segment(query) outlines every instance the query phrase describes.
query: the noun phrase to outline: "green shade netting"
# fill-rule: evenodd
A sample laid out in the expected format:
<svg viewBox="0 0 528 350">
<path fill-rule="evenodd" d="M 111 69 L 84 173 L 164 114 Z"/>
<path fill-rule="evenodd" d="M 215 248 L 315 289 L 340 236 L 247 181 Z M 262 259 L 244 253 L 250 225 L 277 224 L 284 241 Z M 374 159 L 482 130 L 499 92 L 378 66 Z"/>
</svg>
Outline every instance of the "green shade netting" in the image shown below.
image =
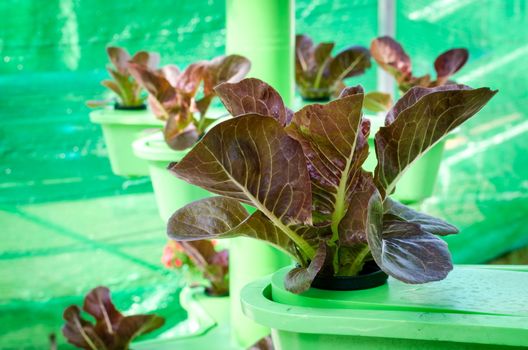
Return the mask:
<svg viewBox="0 0 528 350">
<path fill-rule="evenodd" d="M 57 332 L 61 350 L 68 348 L 59 333 L 62 309 L 73 303 L 80 304 L 83 294 L 99 284 L 111 287 L 117 305 L 126 312 L 155 312 L 166 317 L 171 325 L 186 317 L 177 300 L 181 279 L 178 274 L 161 267 L 160 257 L 165 238 L 163 225 L 158 217 L 148 178 L 123 179 L 111 173 L 100 128 L 89 122 L 85 100 L 107 97 L 99 82 L 107 76 L 105 46 L 111 44 L 127 47 L 131 52 L 146 49 L 162 53 L 162 63 L 174 63 L 182 67 L 197 59 L 211 58 L 224 52 L 224 2 L 217 0 L 185 1 L 162 0 L 154 2 L 137 1 L 5 0 L 0 3 L 0 218 L 0 349 L 47 349 L 47 334 Z M 528 49 L 528 9 L 525 0 L 496 1 L 492 0 L 417 0 L 397 2 L 397 36 L 412 58 L 416 73 L 432 73 L 432 63 L 436 55 L 451 47 L 468 47 L 471 53 L 469 64 L 456 76 L 458 81 L 474 86 L 489 86 L 500 91 L 490 104 L 475 118 L 462 127 L 457 135 L 448 142 L 434 196 L 424 203 L 424 209 L 458 225 L 463 233 L 448 240 L 456 262 L 481 263 L 528 243 L 524 220 L 528 213 L 528 154 L 527 137 L 528 75 L 525 66 Z M 296 5 L 297 32 L 310 34 L 316 41 L 336 41 L 338 50 L 350 45 L 368 45 L 377 32 L 377 0 L 297 0 Z M 362 83 L 369 92 L 376 87 L 376 71 L 372 68 L 366 75 L 350 80 L 350 84 Z"/>
</svg>

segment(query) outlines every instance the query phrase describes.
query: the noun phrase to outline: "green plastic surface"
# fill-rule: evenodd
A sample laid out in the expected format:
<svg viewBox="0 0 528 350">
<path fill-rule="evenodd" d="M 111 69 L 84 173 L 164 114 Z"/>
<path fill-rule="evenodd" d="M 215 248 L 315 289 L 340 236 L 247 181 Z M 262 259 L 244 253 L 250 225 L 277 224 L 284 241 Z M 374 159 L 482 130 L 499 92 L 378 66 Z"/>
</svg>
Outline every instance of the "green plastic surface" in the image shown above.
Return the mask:
<svg viewBox="0 0 528 350">
<path fill-rule="evenodd" d="M 132 143 L 140 137 L 146 134 L 157 130 L 163 127 L 163 122 L 156 120 L 150 111 L 122 111 L 110 109 L 103 109 L 90 112 L 90 121 L 101 125 L 113 173 L 122 176 L 144 176 L 148 175 L 148 166 L 145 161 L 135 156 L 132 149 Z"/>
<path fill-rule="evenodd" d="M 476 349 L 491 349 L 528 348 L 528 267 L 513 268 L 478 266 L 457 266 L 444 281 L 420 285 L 408 285 L 390 278 L 386 285 L 368 290 L 344 292 L 326 291 L 313 288 L 299 296 L 284 290 L 284 277 L 290 268 L 284 268 L 272 276 L 252 283 L 242 290 L 242 301 L 244 312 L 256 321 L 273 329 L 274 343 L 278 349 L 305 350 L 328 348 L 337 349 Z"/>
<path fill-rule="evenodd" d="M 166 325 L 161 329 L 142 338 L 151 339 L 159 336 L 187 317 L 186 313 L 179 304 L 178 296 L 184 281 L 180 275 L 163 267 L 159 261 L 166 241 L 165 227 L 159 218 L 153 193 L 148 193 L 81 200 L 0 207 L 0 221 L 2 240 L 0 254 L 0 349 L 49 349 L 48 334 L 56 333 L 59 349 L 72 349 L 59 332 L 63 324 L 62 311 L 71 304 L 82 305 L 83 296 L 91 289 L 99 285 L 104 285 L 110 288 L 115 305 L 126 314 L 137 313 L 155 313 L 166 318 Z"/>
<path fill-rule="evenodd" d="M 212 297 L 202 294 L 198 296 L 197 295 L 196 299 L 206 313 L 218 324 L 229 324 L 230 320 L 230 296 L 216 297 Z"/>
<path fill-rule="evenodd" d="M 209 297 L 205 295 L 202 288 L 195 288 L 185 287 L 180 294 L 180 302 L 182 306 L 188 313 L 188 318 L 175 326 L 174 328 L 162 335 L 159 339 L 134 342 L 131 347 L 132 350 L 160 350 L 171 349 L 200 350 L 212 348 L 219 349 L 241 350 L 242 348 L 230 342 L 230 331 L 229 320 L 230 302 L 229 297 Z"/>
<path fill-rule="evenodd" d="M 159 212 L 163 222 L 167 222 L 171 215 L 180 208 L 194 201 L 207 197 L 211 195 L 208 191 L 179 179 L 168 171 L 167 168 L 170 163 L 179 161 L 188 151 L 175 151 L 169 148 L 165 142 L 162 133 L 158 132 L 142 138 L 134 142 L 133 146 L 135 154 L 140 158 L 147 161 L 150 175 Z"/>
</svg>

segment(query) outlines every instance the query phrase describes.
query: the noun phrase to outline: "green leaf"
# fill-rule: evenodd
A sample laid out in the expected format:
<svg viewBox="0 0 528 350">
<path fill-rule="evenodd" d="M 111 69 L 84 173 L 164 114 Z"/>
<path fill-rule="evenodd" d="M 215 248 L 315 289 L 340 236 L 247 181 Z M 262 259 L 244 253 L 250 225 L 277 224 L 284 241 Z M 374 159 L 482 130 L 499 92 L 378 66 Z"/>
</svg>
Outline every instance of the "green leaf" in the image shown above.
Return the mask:
<svg viewBox="0 0 528 350">
<path fill-rule="evenodd" d="M 392 98 L 390 94 L 374 91 L 376 92 L 370 92 L 365 95 L 363 107 L 367 110 L 375 113 L 384 112 L 388 110 L 392 105 Z"/>
<path fill-rule="evenodd" d="M 321 242 L 313 258 L 307 267 L 297 267 L 288 272 L 288 273 L 285 277 L 284 285 L 286 290 L 298 294 L 303 292 L 309 289 L 312 282 L 323 266 L 326 258 L 326 242 Z"/>
<path fill-rule="evenodd" d="M 367 138 L 362 129 L 361 111 L 363 100 L 363 94 L 347 95 L 355 91 L 352 87 L 343 92 L 346 96 L 324 105 L 316 104 L 309 105 L 295 113 L 291 123 L 286 129 L 291 136 L 300 142 L 308 162 L 308 167 L 312 183 L 313 201 L 314 210 L 318 213 L 319 218 L 326 216 L 326 222 L 331 221 L 334 228 L 335 236 L 333 240 L 337 240 L 337 226 L 346 212 L 351 186 L 356 175 L 360 172 L 361 166 L 368 154 Z"/>
<path fill-rule="evenodd" d="M 390 125 L 380 128 L 375 137 L 375 141 L 378 164 L 375 170 L 375 180 L 380 190 L 384 196 L 393 192 L 397 181 L 414 161 L 419 158 L 452 130 L 474 115 L 492 98 L 496 91 L 492 91 L 488 88 L 471 89 L 458 85 L 448 85 L 437 90 L 433 89 L 424 90 L 426 94 L 417 99 L 419 88 L 414 88 L 404 95 L 394 108 L 397 112 L 391 111 L 388 115 L 393 115 L 394 120 Z"/>
<path fill-rule="evenodd" d="M 131 106 L 136 102 L 135 95 L 135 91 L 136 83 L 131 80 L 128 71 L 124 74 L 110 68 L 107 68 L 107 70 L 119 88 L 120 92 L 118 96 L 122 105 L 127 106 Z"/>
<path fill-rule="evenodd" d="M 101 84 L 114 92 L 118 97 L 122 99 L 123 98 L 122 93 L 119 86 L 115 81 L 111 80 L 103 80 L 101 83 Z"/>
<path fill-rule="evenodd" d="M 237 83 L 224 83 L 215 87 L 215 91 L 230 114 L 235 117 L 247 114 L 257 114 L 274 117 L 281 125 L 285 125 L 289 124 L 294 113 L 286 107 L 282 99 L 276 90 L 266 83 L 256 78 L 247 78 Z"/>
</svg>

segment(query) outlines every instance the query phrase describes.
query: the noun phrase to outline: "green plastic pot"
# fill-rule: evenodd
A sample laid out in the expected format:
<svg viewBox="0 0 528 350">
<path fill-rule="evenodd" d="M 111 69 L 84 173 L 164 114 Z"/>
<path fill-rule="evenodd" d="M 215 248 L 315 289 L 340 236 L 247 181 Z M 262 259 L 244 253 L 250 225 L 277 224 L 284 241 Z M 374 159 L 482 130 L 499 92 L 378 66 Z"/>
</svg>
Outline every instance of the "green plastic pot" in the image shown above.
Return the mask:
<svg viewBox="0 0 528 350">
<path fill-rule="evenodd" d="M 206 313 L 209 316 L 218 324 L 228 324 L 230 320 L 230 296 L 210 296 L 203 292 L 196 294 L 195 295 L 195 299 L 197 302 Z"/>
<path fill-rule="evenodd" d="M 445 143 L 445 139 L 436 144 L 430 149 L 419 159 L 410 166 L 398 182 L 393 197 L 398 200 L 405 203 L 418 203 L 431 196 L 433 192 L 441 162 Z M 366 171 L 374 171 L 377 161 L 375 152 L 374 137 L 378 130 L 384 123 L 384 116 L 377 116 L 367 115 L 366 117 L 371 120 L 371 129 L 368 141 L 369 147 L 369 155 L 363 166 Z"/>
<path fill-rule="evenodd" d="M 167 222 L 171 215 L 180 208 L 194 201 L 207 197 L 211 195 L 208 191 L 179 179 L 167 170 L 167 166 L 172 162 L 178 162 L 187 154 L 188 150 L 182 151 L 177 151 L 170 149 L 164 140 L 162 132 L 159 132 L 140 138 L 133 143 L 133 150 L 136 156 L 145 161 L 148 165 L 148 169 L 153 187 L 159 213 L 163 221 Z"/>
<path fill-rule="evenodd" d="M 90 118 L 91 122 L 101 125 L 113 173 L 122 176 L 144 176 L 148 175 L 148 166 L 145 161 L 136 157 L 132 150 L 132 143 L 151 129 L 160 129 L 164 123 L 156 119 L 148 110 L 129 110 L 101 109 L 90 112 Z"/>
<path fill-rule="evenodd" d="M 187 320 L 183 321 L 183 325 L 179 325 L 180 329 L 185 328 L 192 329 L 191 335 L 195 336 L 200 335 L 205 333 L 213 327 L 222 324 L 228 324 L 230 313 L 230 296 L 224 296 L 219 297 L 207 295 L 203 287 L 184 287 L 180 294 L 180 303 L 188 315 Z M 182 327 L 186 322 L 189 326 Z M 181 334 L 188 337 L 190 334 Z"/>
<path fill-rule="evenodd" d="M 290 268 L 281 269 L 273 275 L 247 285 L 241 292 L 242 307 L 245 314 L 257 322 L 272 329 L 273 342 L 277 350 L 309 350 L 330 349 L 335 350 L 364 349 L 389 350 L 428 349 L 440 350 L 461 349 L 469 350 L 528 349 L 528 267 L 502 266 L 457 266 L 444 281 L 420 285 L 409 285 L 390 278 L 387 284 L 373 289 L 356 291 L 329 291 L 312 288 L 301 295 L 292 294 L 284 289 L 284 277 Z"/>
<path fill-rule="evenodd" d="M 198 287 L 197 288 L 185 287 L 180 294 L 180 303 L 182 307 L 188 314 L 188 318 L 160 335 L 158 339 L 134 342 L 130 348 L 134 350 L 171 350 L 175 349 L 198 350 L 208 349 L 212 348 L 222 350 L 243 350 L 230 342 L 229 327 L 230 301 L 230 297 L 213 297 L 209 296 L 204 293 L 204 288 Z"/>
</svg>

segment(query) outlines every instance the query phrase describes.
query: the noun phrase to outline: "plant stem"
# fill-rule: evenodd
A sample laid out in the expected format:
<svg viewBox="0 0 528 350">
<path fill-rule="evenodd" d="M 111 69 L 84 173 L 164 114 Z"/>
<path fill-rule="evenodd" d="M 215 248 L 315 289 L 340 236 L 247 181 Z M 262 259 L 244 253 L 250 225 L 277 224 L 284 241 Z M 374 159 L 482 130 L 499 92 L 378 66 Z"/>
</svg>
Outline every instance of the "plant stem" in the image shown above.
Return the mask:
<svg viewBox="0 0 528 350">
<path fill-rule="evenodd" d="M 202 134 L 204 131 L 204 126 L 206 118 L 204 115 L 200 114 L 199 120 L 197 122 L 197 128 L 200 134 Z M 194 117 L 194 115 L 193 114 L 193 119 L 196 120 Z"/>
<path fill-rule="evenodd" d="M 357 253 L 356 257 L 350 266 L 348 270 L 346 275 L 354 276 L 358 274 L 361 270 L 364 260 L 370 251 L 368 244 L 367 244 Z"/>
<path fill-rule="evenodd" d="M 320 68 L 317 73 L 316 78 L 314 82 L 314 89 L 320 88 L 319 87 L 324 71 L 329 60 L 329 58 L 327 58 Z"/>
<path fill-rule="evenodd" d="M 293 240 L 298 247 L 305 253 L 307 257 L 311 260 L 315 257 L 315 251 L 306 241 L 290 228 L 286 225 L 265 207 L 259 204 L 257 208 L 261 211 L 272 221 L 275 226 L 279 227 L 289 238 Z M 252 200 L 255 198 L 251 198 Z"/>
</svg>

